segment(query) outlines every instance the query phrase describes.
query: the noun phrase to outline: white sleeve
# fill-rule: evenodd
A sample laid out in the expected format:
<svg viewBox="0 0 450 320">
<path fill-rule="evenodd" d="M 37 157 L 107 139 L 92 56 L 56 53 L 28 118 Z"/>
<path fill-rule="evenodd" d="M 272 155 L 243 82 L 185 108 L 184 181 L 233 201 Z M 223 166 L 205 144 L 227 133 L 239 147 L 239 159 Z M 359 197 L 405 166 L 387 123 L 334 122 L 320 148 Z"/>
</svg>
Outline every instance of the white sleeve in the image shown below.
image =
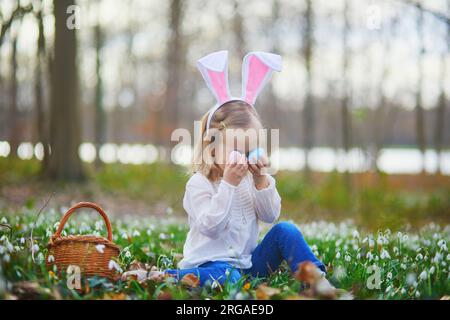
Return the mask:
<svg viewBox="0 0 450 320">
<path fill-rule="evenodd" d="M 269 182 L 269 186 L 266 188 L 260 190 L 256 189 L 255 185 L 253 184 L 254 193 L 255 197 L 255 207 L 256 213 L 259 219 L 264 222 L 268 223 L 272 223 L 276 221 L 280 215 L 281 209 L 281 198 L 276 188 L 276 183 L 275 179 L 271 175 L 267 175 Z"/>
<path fill-rule="evenodd" d="M 227 225 L 231 216 L 230 212 L 232 202 L 236 187 L 222 180 L 219 185 L 217 194 L 215 193 L 209 181 L 200 177 L 194 177 L 187 184 L 183 202 L 183 205 L 190 218 L 190 222 L 197 226 L 200 232 L 213 239 L 218 238 Z"/>
</svg>

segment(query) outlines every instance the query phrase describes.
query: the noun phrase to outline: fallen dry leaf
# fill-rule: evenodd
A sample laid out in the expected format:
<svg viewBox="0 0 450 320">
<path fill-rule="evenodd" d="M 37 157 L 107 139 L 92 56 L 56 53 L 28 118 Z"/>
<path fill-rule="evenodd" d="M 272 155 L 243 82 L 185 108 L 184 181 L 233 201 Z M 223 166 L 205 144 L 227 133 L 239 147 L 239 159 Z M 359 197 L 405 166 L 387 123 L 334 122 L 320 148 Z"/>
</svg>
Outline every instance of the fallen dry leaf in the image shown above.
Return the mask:
<svg viewBox="0 0 450 320">
<path fill-rule="evenodd" d="M 267 286 L 266 284 L 262 284 L 258 286 L 256 290 L 256 296 L 258 300 L 267 300 L 271 298 L 271 297 L 280 293 L 281 292 L 280 289 Z"/>
<path fill-rule="evenodd" d="M 319 270 L 316 265 L 311 262 L 307 261 L 300 264 L 299 263 L 298 269 L 295 274 L 296 279 L 308 285 L 313 286 L 320 280 L 322 276 Z"/>
<path fill-rule="evenodd" d="M 190 274 L 186 274 L 181 280 L 181 284 L 185 285 L 189 287 L 194 288 L 198 286 L 200 282 L 199 278 L 193 274 L 191 272 Z"/>
</svg>

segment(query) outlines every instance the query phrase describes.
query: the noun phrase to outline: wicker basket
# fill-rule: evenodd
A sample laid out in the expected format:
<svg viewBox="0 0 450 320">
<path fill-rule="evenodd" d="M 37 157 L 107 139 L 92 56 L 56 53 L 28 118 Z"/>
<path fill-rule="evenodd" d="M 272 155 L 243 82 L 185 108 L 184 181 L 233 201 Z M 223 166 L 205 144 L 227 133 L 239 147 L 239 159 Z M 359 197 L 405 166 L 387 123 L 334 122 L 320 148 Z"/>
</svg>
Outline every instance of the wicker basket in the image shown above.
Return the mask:
<svg viewBox="0 0 450 320">
<path fill-rule="evenodd" d="M 110 268 L 110 261 L 116 259 L 119 255 L 120 251 L 119 247 L 112 242 L 112 231 L 111 224 L 106 214 L 101 207 L 93 203 L 87 202 L 81 202 L 70 208 L 63 217 L 56 232 L 51 238 L 48 244 L 48 253 L 46 259 L 46 263 L 48 270 L 53 270 L 53 266 L 56 265 L 58 274 L 64 274 L 69 266 L 78 266 L 84 279 L 95 276 L 107 278 L 115 280 L 119 277 L 116 268 Z M 73 235 L 62 237 L 61 233 L 67 221 L 74 211 L 80 208 L 93 208 L 102 216 L 107 228 L 108 235 L 108 239 L 92 235 Z"/>
</svg>

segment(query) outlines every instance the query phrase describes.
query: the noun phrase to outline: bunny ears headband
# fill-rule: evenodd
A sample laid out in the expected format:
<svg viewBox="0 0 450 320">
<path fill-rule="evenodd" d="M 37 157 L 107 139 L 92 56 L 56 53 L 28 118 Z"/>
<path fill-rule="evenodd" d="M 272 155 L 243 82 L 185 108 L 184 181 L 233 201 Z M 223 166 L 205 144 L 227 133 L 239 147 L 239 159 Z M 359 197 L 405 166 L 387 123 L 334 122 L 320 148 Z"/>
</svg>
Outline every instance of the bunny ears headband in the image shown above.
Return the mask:
<svg viewBox="0 0 450 320">
<path fill-rule="evenodd" d="M 280 72 L 282 69 L 282 61 L 281 56 L 275 54 L 263 52 L 250 52 L 244 57 L 242 69 L 242 97 L 239 98 L 231 96 L 228 81 L 228 51 L 219 51 L 210 54 L 198 60 L 197 65 L 209 89 L 213 94 L 217 101 L 214 107 L 210 110 L 207 122 L 206 129 L 208 134 L 210 126 L 211 120 L 215 112 L 227 102 L 238 100 L 246 102 L 253 107 L 258 96 L 271 77 L 274 70 Z"/>
</svg>

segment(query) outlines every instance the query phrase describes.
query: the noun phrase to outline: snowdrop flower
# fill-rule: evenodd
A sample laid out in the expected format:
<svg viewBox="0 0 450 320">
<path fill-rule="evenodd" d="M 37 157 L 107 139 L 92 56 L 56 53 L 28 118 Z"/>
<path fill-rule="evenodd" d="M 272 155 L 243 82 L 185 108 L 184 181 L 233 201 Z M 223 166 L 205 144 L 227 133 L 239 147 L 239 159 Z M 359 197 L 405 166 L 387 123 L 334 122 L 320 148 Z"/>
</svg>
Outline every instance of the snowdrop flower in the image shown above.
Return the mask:
<svg viewBox="0 0 450 320">
<path fill-rule="evenodd" d="M 125 256 L 127 258 L 131 258 L 131 256 L 132 256 L 130 251 L 126 251 Z"/>
<path fill-rule="evenodd" d="M 360 260 L 361 256 L 361 255 L 359 252 L 356 257 L 357 260 Z"/>
<path fill-rule="evenodd" d="M 401 263 L 400 268 L 404 270 L 408 269 L 407 268 L 407 265 L 403 263 Z"/>
<path fill-rule="evenodd" d="M 9 254 L 5 254 L 3 257 L 3 261 L 6 263 L 9 263 L 10 261 L 10 255 Z"/>
<path fill-rule="evenodd" d="M 448 254 L 446 258 L 449 262 L 450 260 L 450 254 Z"/>
<path fill-rule="evenodd" d="M 401 289 L 401 294 L 404 295 L 407 293 L 406 289 L 404 288 Z"/>
<path fill-rule="evenodd" d="M 6 224 L 8 223 L 8 221 L 6 217 L 2 217 L 2 219 L 0 221 L 1 223 Z"/>
<path fill-rule="evenodd" d="M 103 226 L 103 222 L 99 220 L 95 222 L 95 229 L 97 230 L 101 230 Z"/>
<path fill-rule="evenodd" d="M 446 241 L 442 239 L 438 241 L 437 244 L 440 248 L 441 247 L 446 244 Z"/>
<path fill-rule="evenodd" d="M 428 276 L 426 271 L 422 271 L 419 276 L 419 280 L 423 280 L 424 281 L 426 280 Z"/>
<path fill-rule="evenodd" d="M 392 276 L 392 272 L 389 272 L 387 275 L 387 277 L 389 280 L 392 279 L 393 275 Z"/>
<path fill-rule="evenodd" d="M 406 278 L 406 283 L 410 286 L 412 286 L 416 281 L 416 275 L 413 273 L 409 273 Z"/>
<path fill-rule="evenodd" d="M 373 256 L 371 252 L 369 251 L 366 256 L 366 260 L 367 258 L 370 262 L 371 261 L 373 260 Z"/>
<path fill-rule="evenodd" d="M 351 259 L 350 255 L 346 254 L 344 259 L 345 259 L 346 262 L 350 262 L 351 260 Z"/>
<path fill-rule="evenodd" d="M 385 293 L 389 293 L 391 291 L 392 287 L 393 286 L 388 286 L 385 291 Z"/>
<path fill-rule="evenodd" d="M 128 237 L 127 233 L 123 232 L 125 233 L 122 233 L 121 237 L 123 238 L 121 239 L 128 239 Z"/>
<path fill-rule="evenodd" d="M 434 274 L 435 270 L 435 268 L 436 267 L 432 266 L 429 271 L 430 275 Z"/>
<path fill-rule="evenodd" d="M 420 296 L 420 292 L 417 290 L 415 294 L 416 298 L 419 298 Z"/>
<path fill-rule="evenodd" d="M 169 238 L 167 234 L 163 233 L 160 233 L 159 235 L 159 239 L 164 240 L 168 239 Z"/>
<path fill-rule="evenodd" d="M 53 255 L 49 255 L 47 260 L 49 264 L 50 263 L 51 263 L 55 261 L 55 259 Z"/>
<path fill-rule="evenodd" d="M 141 235 L 139 231 L 138 230 L 134 230 L 133 233 L 133 237 L 139 237 Z"/>
<path fill-rule="evenodd" d="M 32 252 L 35 253 L 39 251 L 39 246 L 36 244 L 34 244 L 31 249 Z"/>
<path fill-rule="evenodd" d="M 20 244 L 24 244 L 26 240 L 24 239 L 26 238 L 22 237 L 20 239 Z"/>
<path fill-rule="evenodd" d="M 44 256 L 42 252 L 40 252 L 37 257 L 36 262 L 40 264 L 41 263 L 45 260 Z"/>
<path fill-rule="evenodd" d="M 416 257 L 416 261 L 423 260 L 423 255 L 419 253 Z"/>
<path fill-rule="evenodd" d="M 407 234 L 404 234 L 402 238 L 402 239 L 404 242 L 408 241 L 409 238 Z"/>
<path fill-rule="evenodd" d="M 9 241 L 6 246 L 7 250 L 11 253 L 14 251 L 14 247 Z"/>
<path fill-rule="evenodd" d="M 373 239 L 371 238 L 369 238 L 369 246 L 371 249 L 374 248 L 375 243 Z"/>
<path fill-rule="evenodd" d="M 109 270 L 113 270 L 114 269 L 117 271 L 121 273 L 122 271 L 122 270 L 119 264 L 115 261 L 114 260 L 110 260 L 108 266 Z"/>
<path fill-rule="evenodd" d="M 384 249 L 382 250 L 380 255 L 381 259 L 389 259 L 391 258 L 387 250 Z"/>
<path fill-rule="evenodd" d="M 105 245 L 101 244 L 96 245 L 95 247 L 98 252 L 103 254 L 104 253 Z"/>
<path fill-rule="evenodd" d="M 341 255 L 342 254 L 338 251 L 336 254 L 336 259 L 340 259 Z"/>
</svg>

